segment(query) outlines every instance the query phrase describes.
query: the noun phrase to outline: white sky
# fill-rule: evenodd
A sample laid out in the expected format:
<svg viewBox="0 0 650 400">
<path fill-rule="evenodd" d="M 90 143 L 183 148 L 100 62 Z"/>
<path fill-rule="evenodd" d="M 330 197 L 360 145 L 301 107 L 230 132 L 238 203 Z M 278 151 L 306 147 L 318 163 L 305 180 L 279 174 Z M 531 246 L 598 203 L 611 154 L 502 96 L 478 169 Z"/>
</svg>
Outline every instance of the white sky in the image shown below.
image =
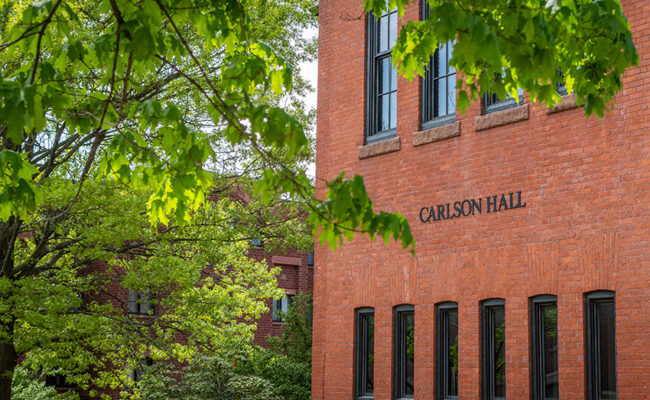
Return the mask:
<svg viewBox="0 0 650 400">
<path fill-rule="evenodd" d="M 318 62 L 317 60 L 311 62 L 307 62 L 299 64 L 300 74 L 311 83 L 311 85 L 317 90 L 305 97 L 305 102 L 307 107 L 316 109 L 317 103 L 317 94 Z M 308 176 L 315 177 L 315 163 L 311 163 L 306 172 Z M 305 32 L 305 36 L 309 37 L 318 35 L 318 30 L 316 29 Z M 309 133 L 315 136 L 316 132 L 314 127 L 314 131 Z"/>
</svg>

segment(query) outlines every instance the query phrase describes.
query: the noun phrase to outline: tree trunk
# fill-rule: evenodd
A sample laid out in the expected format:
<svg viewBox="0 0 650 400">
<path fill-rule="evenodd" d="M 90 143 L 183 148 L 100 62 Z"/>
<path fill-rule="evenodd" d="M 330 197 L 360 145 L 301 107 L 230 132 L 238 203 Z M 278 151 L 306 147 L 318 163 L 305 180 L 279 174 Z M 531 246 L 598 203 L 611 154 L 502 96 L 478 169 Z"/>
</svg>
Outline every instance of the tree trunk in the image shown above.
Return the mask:
<svg viewBox="0 0 650 400">
<path fill-rule="evenodd" d="M 0 399 L 5 400 L 11 400 L 11 386 L 14 369 L 18 363 L 18 358 L 14 344 L 14 329 L 15 317 L 10 309 L 9 315 L 3 316 L 7 319 L 0 324 L 0 357 Z M 21 224 L 20 220 L 12 216 L 7 222 L 0 222 L 0 277 L 12 279 L 14 272 L 14 246 Z M 11 287 L 8 293 L 0 293 L 0 302 L 7 302 L 11 297 Z"/>
<path fill-rule="evenodd" d="M 14 325 L 13 327 L 13 321 L 9 324 L 4 324 L 0 330 L 4 333 L 8 334 L 7 342 L 0 342 L 0 399 L 11 400 L 11 387 L 14 369 L 16 367 L 18 359 L 13 341 L 13 337 Z"/>
</svg>

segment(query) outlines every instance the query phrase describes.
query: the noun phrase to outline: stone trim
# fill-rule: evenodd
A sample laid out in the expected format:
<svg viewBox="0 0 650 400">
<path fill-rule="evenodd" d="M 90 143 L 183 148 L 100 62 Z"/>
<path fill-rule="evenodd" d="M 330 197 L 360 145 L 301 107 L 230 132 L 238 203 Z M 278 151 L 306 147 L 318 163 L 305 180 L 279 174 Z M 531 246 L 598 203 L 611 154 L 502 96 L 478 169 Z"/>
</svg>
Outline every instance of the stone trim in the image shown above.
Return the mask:
<svg viewBox="0 0 650 400">
<path fill-rule="evenodd" d="M 302 263 L 300 258 L 296 257 L 292 257 L 282 256 L 273 255 L 271 260 L 272 264 L 277 265 L 301 266 Z"/>
<path fill-rule="evenodd" d="M 474 125 L 475 131 L 481 131 L 508 124 L 529 119 L 529 105 L 527 104 L 499 111 L 488 114 L 476 116 Z"/>
<path fill-rule="evenodd" d="M 452 123 L 447 124 L 420 131 L 413 133 L 413 145 L 414 147 L 458 136 L 460 135 L 460 120 Z"/>
<path fill-rule="evenodd" d="M 400 137 L 396 137 L 375 143 L 362 146 L 359 146 L 358 150 L 359 152 L 359 159 L 364 159 L 376 156 L 393 152 L 399 151 L 401 147 L 400 142 Z"/>
<path fill-rule="evenodd" d="M 557 104 L 553 107 L 548 107 L 546 110 L 546 114 L 549 115 L 563 111 L 574 109 L 578 107 L 576 100 L 575 94 L 568 94 L 562 96 L 561 102 Z"/>
</svg>

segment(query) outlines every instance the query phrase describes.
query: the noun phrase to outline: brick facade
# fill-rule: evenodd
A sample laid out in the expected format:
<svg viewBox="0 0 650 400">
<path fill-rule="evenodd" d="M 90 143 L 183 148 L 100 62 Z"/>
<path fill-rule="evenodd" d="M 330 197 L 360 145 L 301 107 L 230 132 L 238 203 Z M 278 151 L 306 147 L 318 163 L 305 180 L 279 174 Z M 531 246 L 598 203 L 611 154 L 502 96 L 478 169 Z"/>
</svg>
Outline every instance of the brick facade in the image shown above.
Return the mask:
<svg viewBox="0 0 650 400">
<path fill-rule="evenodd" d="M 294 295 L 298 293 L 311 293 L 313 289 L 313 267 L 308 265 L 308 254 L 294 250 L 287 250 L 286 254 L 281 255 L 268 253 L 262 248 L 252 248 L 249 252 L 249 256 L 257 261 L 265 260 L 270 267 L 281 267 L 281 272 L 278 278 L 278 287 L 284 290 L 287 295 Z M 272 322 L 272 313 L 270 311 L 258 318 L 254 342 L 263 347 L 269 346 L 266 340 L 266 336 L 281 336 L 283 329 L 283 322 Z M 267 304 L 269 310 L 272 310 L 272 300 L 268 299 Z"/>
<path fill-rule="evenodd" d="M 387 151 L 364 147 L 366 44 L 366 25 L 361 1 L 320 0 L 317 148 L 317 177 L 330 180 L 342 172 L 362 174 L 377 210 L 401 212 L 409 221 L 418 246 L 414 257 L 397 245 L 370 241 L 360 235 L 334 253 L 324 246 L 316 247 L 314 306 L 313 399 L 346 400 L 354 397 L 354 309 L 361 307 L 375 307 L 375 400 L 392 400 L 393 338 L 393 306 L 408 303 L 415 306 L 415 399 L 433 399 L 435 391 L 435 304 L 445 301 L 458 301 L 459 321 L 459 400 L 479 400 L 481 393 L 480 300 L 504 297 L 506 318 L 507 399 L 530 399 L 529 297 L 541 294 L 557 295 L 560 400 L 585 400 L 584 293 L 595 290 L 611 290 L 616 292 L 616 323 L 618 399 L 640 400 L 650 398 L 650 146 L 650 107 L 647 100 L 650 89 L 650 6 L 646 0 L 621 0 L 631 25 L 641 64 L 624 75 L 624 88 L 615 99 L 615 109 L 601 120 L 584 116 L 584 110 L 567 103 L 551 111 L 534 103 L 505 114 L 482 118 L 478 101 L 464 114 L 456 113 L 460 134 L 445 132 L 419 133 L 420 98 L 419 81 L 408 82 L 399 77 L 397 97 L 397 143 Z M 418 216 L 422 207 L 463 200 L 520 191 L 526 207 L 421 224 Z M 408 8 L 404 19 L 419 19 L 419 5 Z"/>
</svg>

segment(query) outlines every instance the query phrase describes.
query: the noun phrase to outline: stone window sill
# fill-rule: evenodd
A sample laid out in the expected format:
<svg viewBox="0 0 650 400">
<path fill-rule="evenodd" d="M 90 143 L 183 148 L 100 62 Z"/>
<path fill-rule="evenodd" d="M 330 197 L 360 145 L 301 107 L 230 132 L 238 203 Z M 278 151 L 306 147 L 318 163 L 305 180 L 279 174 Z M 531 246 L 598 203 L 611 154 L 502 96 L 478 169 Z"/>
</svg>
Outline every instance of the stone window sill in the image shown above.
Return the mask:
<svg viewBox="0 0 650 400">
<path fill-rule="evenodd" d="M 455 122 L 417 132 L 413 133 L 413 145 L 414 147 L 450 138 L 456 137 L 460 135 L 460 121 Z"/>
<path fill-rule="evenodd" d="M 529 119 L 529 107 L 528 103 L 523 105 L 519 106 L 475 117 L 475 131 L 481 131 L 508 124 Z"/>
<path fill-rule="evenodd" d="M 393 138 L 374 143 L 365 145 L 358 148 L 359 154 L 359 159 L 365 159 L 384 154 L 395 152 L 400 150 L 400 137 L 395 137 Z"/>
<path fill-rule="evenodd" d="M 549 115 L 563 111 L 574 109 L 579 107 L 577 106 L 575 95 L 573 94 L 562 95 L 562 101 L 551 108 L 550 107 L 546 109 L 546 114 Z"/>
</svg>

